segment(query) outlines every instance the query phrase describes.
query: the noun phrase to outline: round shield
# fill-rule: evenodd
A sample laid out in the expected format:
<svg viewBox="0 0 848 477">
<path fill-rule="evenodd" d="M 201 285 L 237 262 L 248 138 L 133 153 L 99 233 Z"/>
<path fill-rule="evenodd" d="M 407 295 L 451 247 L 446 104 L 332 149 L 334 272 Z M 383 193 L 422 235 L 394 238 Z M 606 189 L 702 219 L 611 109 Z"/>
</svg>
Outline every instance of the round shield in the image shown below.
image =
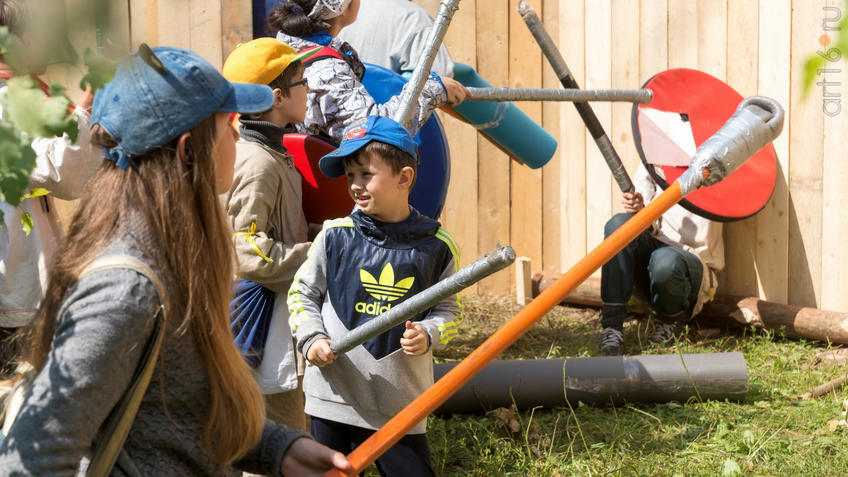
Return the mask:
<svg viewBox="0 0 848 477">
<path fill-rule="evenodd" d="M 634 105 L 632 113 L 632 125 L 635 143 L 642 162 L 656 183 L 665 189 L 686 170 L 697 147 L 717 132 L 733 114 L 743 97 L 727 84 L 708 74 L 696 70 L 680 68 L 668 70 L 654 76 L 643 85 L 654 92 L 651 103 Z M 727 222 L 744 219 L 755 214 L 763 208 L 770 198 L 775 185 L 777 170 L 776 154 L 772 144 L 768 144 L 747 161 L 731 175 L 715 185 L 697 189 L 679 203 L 688 210 L 711 220 Z"/>
<path fill-rule="evenodd" d="M 321 223 L 325 220 L 346 216 L 352 211 L 354 204 L 347 191 L 347 181 L 345 177 L 331 179 L 323 175 L 318 168 L 319 159 L 336 148 L 327 138 L 297 134 L 286 134 L 283 141 L 288 153 L 293 156 L 295 166 L 302 175 L 303 207 L 307 222 Z M 419 154 L 418 176 L 409 199 L 411 205 L 424 215 L 437 220 L 445 202 L 450 176 L 450 155 L 447 141 L 442 124 L 435 112 L 421 128 L 415 137 Z M 379 66 L 366 64 L 366 72 L 363 79 L 363 84 L 376 102 L 381 103 L 400 93 L 406 81 L 400 75 Z"/>
<path fill-rule="evenodd" d="M 347 190 L 347 177 L 329 178 L 321 173 L 318 167 L 318 161 L 325 155 L 335 150 L 336 146 L 323 137 L 300 134 L 284 134 L 283 143 L 288 152 L 293 158 L 294 163 L 302 178 L 302 194 L 304 214 L 308 222 L 321 224 L 325 220 L 347 216 L 353 209 L 354 203 Z"/>
<path fill-rule="evenodd" d="M 419 160 L 417 177 L 409 198 L 410 204 L 422 214 L 437 220 L 445 203 L 450 177 L 450 151 L 442 124 L 435 111 L 427 121 L 423 124 L 414 138 L 418 146 Z M 365 62 L 366 69 L 361 83 L 377 103 L 385 103 L 394 96 L 400 94 L 407 80 L 400 75 L 386 68 Z"/>
</svg>

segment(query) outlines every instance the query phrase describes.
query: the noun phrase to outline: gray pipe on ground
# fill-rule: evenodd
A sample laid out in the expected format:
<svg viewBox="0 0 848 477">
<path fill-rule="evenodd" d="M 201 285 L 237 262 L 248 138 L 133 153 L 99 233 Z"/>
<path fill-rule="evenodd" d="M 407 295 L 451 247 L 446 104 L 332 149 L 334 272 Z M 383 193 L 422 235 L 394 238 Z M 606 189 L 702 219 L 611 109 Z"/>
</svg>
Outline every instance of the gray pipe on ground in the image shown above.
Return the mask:
<svg viewBox="0 0 848 477">
<path fill-rule="evenodd" d="M 437 409 L 436 414 L 481 412 L 500 407 L 508 407 L 514 402 L 519 409 L 528 409 L 539 406 L 550 408 L 566 406 L 566 396 L 573 407 L 580 401 L 585 403 L 618 405 L 627 402 L 660 402 L 698 400 L 725 400 L 741 402 L 745 399 L 748 387 L 748 375 L 745 359 L 740 352 L 673 355 L 647 355 L 536 360 L 512 360 L 494 361 Z M 434 376 L 437 381 L 457 363 L 441 363 L 434 366 Z"/>
</svg>

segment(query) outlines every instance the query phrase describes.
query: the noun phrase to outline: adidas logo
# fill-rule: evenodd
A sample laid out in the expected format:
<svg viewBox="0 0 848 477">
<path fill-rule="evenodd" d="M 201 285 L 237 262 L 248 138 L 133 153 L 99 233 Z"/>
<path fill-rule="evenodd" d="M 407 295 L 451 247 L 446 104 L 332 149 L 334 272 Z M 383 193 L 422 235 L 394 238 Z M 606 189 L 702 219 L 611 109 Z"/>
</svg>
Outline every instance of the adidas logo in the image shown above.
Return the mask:
<svg viewBox="0 0 848 477">
<path fill-rule="evenodd" d="M 363 269 L 360 270 L 360 278 L 363 286 L 370 295 L 376 299 L 382 301 L 394 301 L 404 296 L 412 285 L 414 281 L 414 277 L 409 277 L 394 283 L 394 271 L 391 263 L 387 263 L 381 271 L 379 282 L 369 272 Z"/>
<path fill-rule="evenodd" d="M 366 270 L 360 268 L 360 279 L 364 288 L 371 296 L 380 302 L 392 302 L 404 296 L 410 289 L 414 281 L 414 277 L 408 277 L 395 282 L 394 270 L 391 263 L 387 263 L 381 271 L 379 280 Z M 389 310 L 391 306 L 390 304 L 372 303 L 367 304 L 363 302 L 359 302 L 354 306 L 357 312 L 377 315 Z"/>
</svg>

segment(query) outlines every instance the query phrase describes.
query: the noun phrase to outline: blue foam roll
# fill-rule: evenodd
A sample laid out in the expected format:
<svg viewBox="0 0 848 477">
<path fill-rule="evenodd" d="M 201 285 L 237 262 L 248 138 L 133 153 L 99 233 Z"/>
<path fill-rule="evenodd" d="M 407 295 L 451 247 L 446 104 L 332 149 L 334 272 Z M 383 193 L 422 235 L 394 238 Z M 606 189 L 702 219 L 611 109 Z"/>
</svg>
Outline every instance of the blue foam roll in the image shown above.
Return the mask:
<svg viewBox="0 0 848 477">
<path fill-rule="evenodd" d="M 490 102 L 477 101 L 473 102 L 464 102 L 453 109 L 474 126 L 483 134 L 503 148 L 506 152 L 531 168 L 536 169 L 546 164 L 553 156 L 557 147 L 557 141 L 537 123 L 511 102 Z M 454 79 L 466 86 L 483 88 L 492 87 L 470 66 L 460 63 L 454 63 Z"/>
</svg>

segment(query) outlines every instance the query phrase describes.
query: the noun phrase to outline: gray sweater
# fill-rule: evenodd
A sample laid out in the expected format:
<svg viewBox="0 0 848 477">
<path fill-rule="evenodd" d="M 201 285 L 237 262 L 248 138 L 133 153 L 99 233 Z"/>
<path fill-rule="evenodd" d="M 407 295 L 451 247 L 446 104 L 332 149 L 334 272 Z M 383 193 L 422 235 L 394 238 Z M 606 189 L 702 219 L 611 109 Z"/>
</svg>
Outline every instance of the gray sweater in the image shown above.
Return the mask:
<svg viewBox="0 0 848 477">
<path fill-rule="evenodd" d="M 439 227 L 439 223 L 420 214 L 413 209 L 409 218 L 399 223 L 382 223 L 358 210 L 346 218 L 327 221 L 309 251 L 309 257 L 298 272 L 289 294 L 290 324 L 301 353 L 307 355 L 309 347 L 320 338 L 337 339 L 350 330 L 372 320 L 377 315 L 455 273 L 459 262 L 459 250 L 448 232 Z M 447 345 L 457 335 L 462 319 L 460 296 L 456 295 L 443 300 L 427 311 L 410 318 L 427 332 L 431 346 L 425 353 L 415 356 L 405 355 L 399 342 L 406 328 L 401 324 L 356 347 L 325 367 L 308 365 L 304 376 L 305 410 L 308 415 L 367 429 L 378 429 L 433 384 L 432 347 Z M 426 433 L 426 419 L 410 430 L 410 434 Z"/>
<path fill-rule="evenodd" d="M 158 303 L 154 286 L 147 278 L 132 270 L 116 269 L 94 272 L 83 277 L 69 292 L 58 313 L 53 343 L 45 366 L 36 378 L 13 427 L 0 446 L 0 475 L 74 475 L 89 452 L 100 428 L 130 382 L 152 333 Z M 189 332 L 176 332 L 181 320 L 172 316 L 169 320 L 165 341 L 156 369 L 112 475 L 239 475 L 235 470 L 220 467 L 205 450 L 203 433 L 210 401 L 208 380 L 200 355 Z M 283 455 L 293 440 L 306 434 L 267 422 L 259 445 L 238 463 L 236 467 L 255 473 L 278 475 Z M 130 254 L 149 264 L 150 260 L 143 250 L 150 250 L 144 227 L 134 223 L 133 230 L 118 237 L 104 254 Z M 162 403 L 163 392 L 168 411 Z"/>
</svg>

